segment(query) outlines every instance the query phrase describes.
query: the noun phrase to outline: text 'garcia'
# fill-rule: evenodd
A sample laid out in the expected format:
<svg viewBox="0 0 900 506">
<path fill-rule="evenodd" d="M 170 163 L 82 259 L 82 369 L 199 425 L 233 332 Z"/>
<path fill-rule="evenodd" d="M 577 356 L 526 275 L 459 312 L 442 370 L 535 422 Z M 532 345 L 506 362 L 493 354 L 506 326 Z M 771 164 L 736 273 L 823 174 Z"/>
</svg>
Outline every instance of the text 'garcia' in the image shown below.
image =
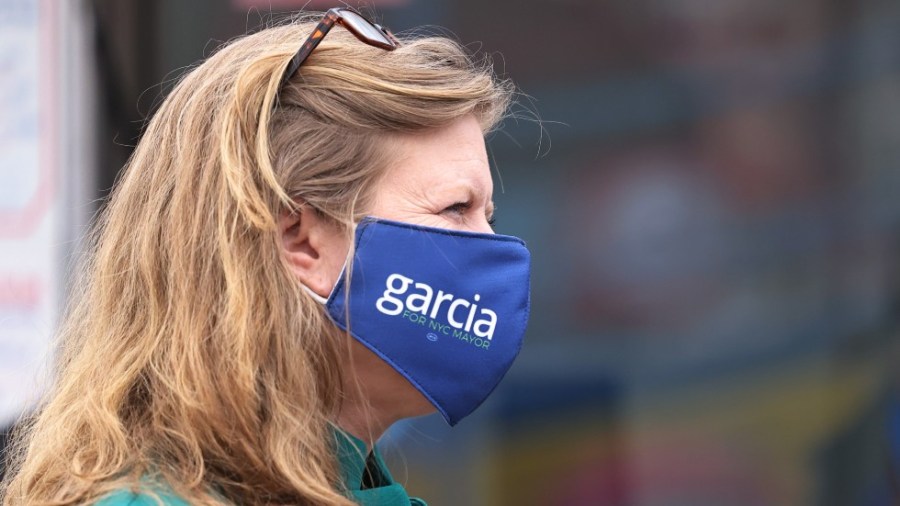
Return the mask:
<svg viewBox="0 0 900 506">
<path fill-rule="evenodd" d="M 438 315 L 446 315 L 446 320 L 452 327 L 474 333 L 477 336 L 491 340 L 497 324 L 497 315 L 493 310 L 479 307 L 476 303 L 480 301 L 480 294 L 474 294 L 474 302 L 439 290 L 435 293 L 432 287 L 427 284 L 418 282 L 395 272 L 387 277 L 383 294 L 376 302 L 377 309 L 384 314 L 394 316 L 398 315 L 405 309 L 419 313 L 433 319 L 438 318 Z M 457 318 L 461 314 L 464 320 Z"/>
</svg>

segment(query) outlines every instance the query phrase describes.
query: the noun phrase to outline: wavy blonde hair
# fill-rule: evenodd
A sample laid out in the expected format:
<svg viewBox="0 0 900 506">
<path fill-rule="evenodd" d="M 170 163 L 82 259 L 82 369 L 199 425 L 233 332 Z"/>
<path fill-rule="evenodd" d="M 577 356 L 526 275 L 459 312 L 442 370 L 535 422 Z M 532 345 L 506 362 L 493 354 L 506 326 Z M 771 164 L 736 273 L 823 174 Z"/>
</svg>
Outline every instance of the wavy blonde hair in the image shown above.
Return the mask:
<svg viewBox="0 0 900 506">
<path fill-rule="evenodd" d="M 435 128 L 474 113 L 487 133 L 507 111 L 512 85 L 496 76 L 488 60 L 475 60 L 458 44 L 444 37 L 401 36 L 402 46 L 393 53 L 365 45 L 339 27 L 329 34 L 279 96 L 277 89 L 282 68 L 314 26 L 314 12 L 289 24 L 266 29 L 231 42 L 182 78 L 155 113 L 98 220 L 60 332 L 57 379 L 39 413 L 25 421 L 10 459 L 10 477 L 4 487 L 4 504 L 70 504 L 94 501 L 112 491 L 159 483 L 192 504 L 263 503 L 351 504 L 342 493 L 329 421 L 334 419 L 342 397 L 339 365 L 349 350 L 320 307 L 304 294 L 283 260 L 276 224 L 279 215 L 302 203 L 348 227 L 366 207 L 370 189 L 390 161 L 390 134 Z"/>
</svg>

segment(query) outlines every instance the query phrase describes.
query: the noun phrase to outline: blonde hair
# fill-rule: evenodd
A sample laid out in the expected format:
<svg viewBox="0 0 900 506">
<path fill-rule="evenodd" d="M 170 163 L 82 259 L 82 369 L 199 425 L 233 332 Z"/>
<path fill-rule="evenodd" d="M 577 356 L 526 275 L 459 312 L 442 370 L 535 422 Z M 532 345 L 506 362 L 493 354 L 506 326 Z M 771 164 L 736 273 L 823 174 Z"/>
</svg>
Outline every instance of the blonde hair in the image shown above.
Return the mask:
<svg viewBox="0 0 900 506">
<path fill-rule="evenodd" d="M 474 61 L 460 45 L 443 37 L 400 36 L 402 46 L 392 53 L 362 43 L 340 27 L 333 29 L 279 95 L 277 89 L 283 67 L 315 25 L 307 15 L 290 24 L 266 29 L 231 42 L 182 78 L 152 119 L 96 224 L 81 277 L 75 284 L 61 329 L 56 382 L 40 412 L 25 422 L 10 460 L 10 477 L 4 488 L 4 504 L 73 504 L 93 501 L 112 491 L 160 483 L 192 504 L 270 503 L 351 504 L 342 493 L 329 425 L 341 400 L 339 363 L 346 351 L 320 306 L 303 293 L 283 261 L 276 224 L 279 213 L 294 210 L 299 201 L 346 227 L 366 206 L 369 191 L 390 160 L 388 136 L 438 127 L 473 113 L 487 133 L 507 111 L 512 85 L 496 77 L 488 60 Z"/>
</svg>

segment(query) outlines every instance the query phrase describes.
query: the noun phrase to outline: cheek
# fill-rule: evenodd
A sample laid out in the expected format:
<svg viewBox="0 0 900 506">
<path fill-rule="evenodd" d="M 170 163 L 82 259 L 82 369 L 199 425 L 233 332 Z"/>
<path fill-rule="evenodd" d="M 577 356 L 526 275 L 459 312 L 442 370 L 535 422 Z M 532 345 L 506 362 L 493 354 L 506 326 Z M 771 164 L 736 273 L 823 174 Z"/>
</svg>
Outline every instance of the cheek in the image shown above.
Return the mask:
<svg viewBox="0 0 900 506">
<path fill-rule="evenodd" d="M 450 193 L 445 193 L 440 196 L 441 201 L 436 201 L 421 192 L 416 193 L 411 191 L 407 192 L 388 189 L 380 194 L 366 214 L 379 218 L 435 228 L 460 229 L 464 220 L 451 213 L 443 212 L 447 206 L 457 201 L 462 201 L 470 198 L 464 192 L 457 196 Z"/>
<path fill-rule="evenodd" d="M 419 225 L 437 227 L 446 227 L 448 221 L 439 214 L 440 208 L 439 204 L 426 200 L 425 196 L 413 196 L 414 192 L 406 191 L 401 187 L 385 185 L 373 200 L 372 206 L 368 209 L 366 214 L 380 218 Z"/>
<path fill-rule="evenodd" d="M 417 209 L 412 206 L 405 208 L 398 206 L 384 208 L 373 208 L 368 214 L 375 217 L 417 225 L 438 228 L 454 228 L 458 224 L 443 215 L 430 210 L 421 209 Z"/>
<path fill-rule="evenodd" d="M 322 257 L 324 261 L 324 267 L 322 274 L 325 282 L 328 286 L 333 287 L 341 275 L 349 250 L 350 242 L 343 233 L 339 236 L 335 236 L 329 242 L 328 251 L 322 251 Z"/>
</svg>

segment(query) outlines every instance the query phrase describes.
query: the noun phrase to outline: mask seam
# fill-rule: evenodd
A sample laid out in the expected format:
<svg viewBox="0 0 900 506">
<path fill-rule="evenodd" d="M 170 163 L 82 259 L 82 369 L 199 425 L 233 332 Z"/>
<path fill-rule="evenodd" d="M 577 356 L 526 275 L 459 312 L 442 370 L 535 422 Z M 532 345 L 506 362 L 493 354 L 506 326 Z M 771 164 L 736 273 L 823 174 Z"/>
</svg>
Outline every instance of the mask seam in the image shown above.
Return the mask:
<svg viewBox="0 0 900 506">
<path fill-rule="evenodd" d="M 487 400 L 499 386 L 508 373 L 524 345 L 525 335 L 527 328 L 527 323 L 530 316 L 531 301 L 530 294 L 530 281 L 531 277 L 530 260 L 530 253 L 528 256 L 529 263 L 529 267 L 526 280 L 528 288 L 525 304 L 525 313 L 520 320 L 520 324 L 522 328 L 522 336 L 518 343 L 509 365 L 503 373 L 497 380 L 491 388 L 481 399 L 478 404 L 478 407 Z M 474 410 L 462 416 L 464 417 L 473 412 Z"/>
</svg>

